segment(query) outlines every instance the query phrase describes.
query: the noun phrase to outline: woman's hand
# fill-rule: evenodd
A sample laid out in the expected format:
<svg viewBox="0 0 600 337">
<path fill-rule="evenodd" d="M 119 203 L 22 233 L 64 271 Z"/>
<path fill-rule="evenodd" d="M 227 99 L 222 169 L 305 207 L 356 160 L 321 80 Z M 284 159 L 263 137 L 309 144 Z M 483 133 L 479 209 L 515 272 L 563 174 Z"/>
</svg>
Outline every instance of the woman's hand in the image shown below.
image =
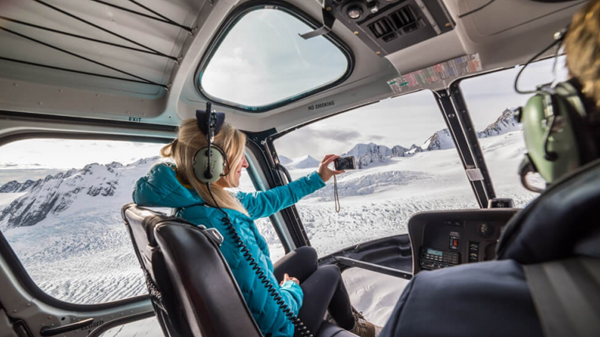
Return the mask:
<svg viewBox="0 0 600 337">
<path fill-rule="evenodd" d="M 283 280 L 280 282 L 280 286 L 284 286 L 282 285 L 287 281 L 292 281 L 299 285 L 300 283 L 298 279 L 294 277 L 291 277 L 286 273 L 285 272 Z"/>
<path fill-rule="evenodd" d="M 333 175 L 337 175 L 338 174 L 346 172 L 342 170 L 338 171 L 329 169 L 328 166 L 331 163 L 335 160 L 341 157 L 333 154 L 329 154 L 325 156 L 320 164 L 318 169 L 318 173 L 323 181 L 323 182 L 327 182 Z"/>
</svg>

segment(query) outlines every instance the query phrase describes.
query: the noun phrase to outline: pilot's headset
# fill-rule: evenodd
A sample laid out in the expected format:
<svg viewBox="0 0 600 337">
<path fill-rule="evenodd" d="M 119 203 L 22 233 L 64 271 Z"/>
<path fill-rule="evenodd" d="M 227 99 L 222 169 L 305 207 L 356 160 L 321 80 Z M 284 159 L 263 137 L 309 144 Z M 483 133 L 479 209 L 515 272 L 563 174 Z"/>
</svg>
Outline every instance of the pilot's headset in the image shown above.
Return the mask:
<svg viewBox="0 0 600 337">
<path fill-rule="evenodd" d="M 218 146 L 214 144 L 214 138 L 219 132 L 224 123 L 225 118 L 225 114 L 220 112 L 215 112 L 211 110 L 211 103 L 207 102 L 206 111 L 196 110 L 196 117 L 199 129 L 206 137 L 208 144 L 195 152 L 192 163 L 195 176 L 200 182 L 208 184 L 217 182 L 222 176 L 226 176 L 229 172 L 229 165 L 225 151 Z"/>
<path fill-rule="evenodd" d="M 527 152 L 519 168 L 519 173 L 523 186 L 529 190 L 540 193 L 545 190 L 531 184 L 525 178 L 529 173 L 538 172 L 548 185 L 552 184 L 567 173 L 600 157 L 597 116 L 594 102 L 583 94 L 581 84 L 574 78 L 567 81 L 558 83 L 553 86 L 548 84 L 540 86 L 535 91 L 525 92 L 518 90 L 517 83 L 520 74 L 529 63 L 553 46 L 558 44 L 557 51 L 566 33 L 567 29 L 555 34 L 555 42 L 530 60 L 521 71 L 515 80 L 515 90 L 520 93 L 536 93 L 528 101 L 524 107 L 519 108 L 515 116 L 517 121 L 522 123 Z"/>
</svg>

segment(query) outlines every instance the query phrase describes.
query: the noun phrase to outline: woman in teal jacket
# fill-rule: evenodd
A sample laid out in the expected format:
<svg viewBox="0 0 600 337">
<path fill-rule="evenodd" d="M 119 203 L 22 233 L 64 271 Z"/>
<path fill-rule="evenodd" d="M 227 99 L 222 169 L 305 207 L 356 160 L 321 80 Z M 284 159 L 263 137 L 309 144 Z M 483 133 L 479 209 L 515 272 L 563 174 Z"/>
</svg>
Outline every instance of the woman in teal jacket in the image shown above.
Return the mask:
<svg viewBox="0 0 600 337">
<path fill-rule="evenodd" d="M 225 122 L 213 143 L 222 148 L 229 159 L 228 174 L 210 186 L 210 194 L 205 184 L 196 179 L 192 166 L 194 153 L 207 144 L 206 138 L 201 132 L 195 119 L 184 120 L 180 127 L 178 138 L 161 150 L 162 156 L 174 158 L 175 164 L 165 163 L 154 166 L 146 176 L 136 182 L 133 194 L 133 201 L 140 206 L 172 207 L 176 216 L 196 224 L 200 224 L 217 229 L 226 238 L 220 248 L 235 278 L 253 316 L 264 335 L 279 336 L 293 336 L 294 326 L 271 296 L 227 230 L 221 211 L 215 207 L 214 200 L 226 212 L 234 227 L 251 254 L 293 313 L 299 317 L 313 334 L 318 330 L 327 309 L 339 325 L 362 336 L 375 336 L 375 327 L 353 311 L 338 268 L 334 266 L 317 267 L 317 254 L 312 247 L 302 247 L 284 257 L 273 267 L 265 239 L 261 236 L 254 222 L 258 218 L 267 217 L 294 204 L 303 197 L 325 186 L 325 181 L 342 171 L 333 171 L 326 167 L 338 156 L 327 155 L 321 163 L 319 170 L 286 185 L 263 192 L 233 194 L 223 188 L 238 187 L 242 171 L 248 164 L 244 156 L 245 135 Z"/>
</svg>

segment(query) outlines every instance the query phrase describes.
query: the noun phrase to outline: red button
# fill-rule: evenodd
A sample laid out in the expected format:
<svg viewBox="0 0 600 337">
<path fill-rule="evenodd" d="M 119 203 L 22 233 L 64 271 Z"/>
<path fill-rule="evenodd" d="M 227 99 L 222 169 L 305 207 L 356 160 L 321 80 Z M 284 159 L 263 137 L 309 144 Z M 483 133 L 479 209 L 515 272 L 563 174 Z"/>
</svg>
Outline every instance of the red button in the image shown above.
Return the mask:
<svg viewBox="0 0 600 337">
<path fill-rule="evenodd" d="M 453 246 L 456 246 L 454 247 L 458 246 L 458 241 L 457 240 L 453 240 Z"/>
</svg>

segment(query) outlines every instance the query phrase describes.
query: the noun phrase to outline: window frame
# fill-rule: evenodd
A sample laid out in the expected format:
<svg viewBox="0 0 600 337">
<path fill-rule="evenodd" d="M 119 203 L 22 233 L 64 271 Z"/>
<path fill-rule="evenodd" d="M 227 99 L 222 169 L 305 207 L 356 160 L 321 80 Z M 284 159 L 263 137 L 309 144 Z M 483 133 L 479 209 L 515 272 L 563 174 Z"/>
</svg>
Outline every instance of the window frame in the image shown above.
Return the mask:
<svg viewBox="0 0 600 337">
<path fill-rule="evenodd" d="M 249 132 L 244 132 L 247 136 L 246 151 L 250 153 L 255 162 L 252 163 L 257 166 L 247 171 L 257 191 L 264 191 L 274 187 L 283 185 L 277 179 L 274 173 L 274 167 L 268 159 L 270 153 L 258 144 L 263 144 L 261 140 L 266 138 L 269 135 L 275 133 L 274 129 L 265 132 L 257 134 Z M 298 229 L 303 230 L 301 223 L 294 221 L 295 217 L 289 216 L 290 209 L 296 206 L 292 206 L 278 212 L 269 217 L 274 228 L 281 242 L 286 254 L 298 247 L 309 245 L 308 240 L 305 241 L 298 237 Z"/>
<path fill-rule="evenodd" d="M 290 15 L 303 22 L 313 29 L 318 29 L 323 24 L 293 5 L 279 0 L 267 0 L 269 1 L 249 2 L 238 7 L 230 14 L 226 18 L 216 31 L 218 32 L 211 40 L 206 51 L 198 65 L 194 75 L 194 85 L 198 94 L 205 99 L 212 101 L 226 107 L 250 113 L 261 113 L 287 105 L 331 88 L 337 86 L 347 80 L 353 72 L 355 64 L 355 58 L 351 48 L 350 48 L 338 37 L 332 31 L 322 36 L 328 40 L 341 51 L 347 59 L 348 65 L 345 73 L 335 81 L 289 98 L 277 101 L 273 103 L 262 106 L 248 106 L 228 101 L 210 95 L 201 87 L 202 75 L 214 55 L 232 28 L 247 14 L 253 11 L 263 9 L 274 9 L 282 11 Z"/>
</svg>

